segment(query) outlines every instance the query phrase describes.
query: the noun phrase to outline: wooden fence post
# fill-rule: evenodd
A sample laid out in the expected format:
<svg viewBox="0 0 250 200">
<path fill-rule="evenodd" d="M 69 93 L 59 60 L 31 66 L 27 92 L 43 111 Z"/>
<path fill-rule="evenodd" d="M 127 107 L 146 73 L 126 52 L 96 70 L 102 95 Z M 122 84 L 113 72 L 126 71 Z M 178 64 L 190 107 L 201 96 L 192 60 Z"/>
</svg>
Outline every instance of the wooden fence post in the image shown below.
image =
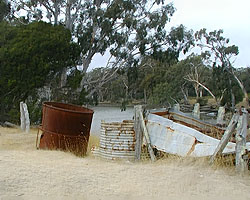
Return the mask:
<svg viewBox="0 0 250 200">
<path fill-rule="evenodd" d="M 20 127 L 23 132 L 25 129 L 25 117 L 23 107 L 23 102 L 20 102 Z"/>
<path fill-rule="evenodd" d="M 142 110 L 142 106 L 140 105 L 136 105 L 138 106 L 134 106 L 134 127 L 136 140 L 135 151 L 135 156 L 137 160 L 140 160 L 141 158 L 141 150 L 143 137 L 143 133 L 140 125 L 139 110 Z"/>
<path fill-rule="evenodd" d="M 21 126 L 21 130 L 23 130 L 24 132 L 24 130 L 28 133 L 30 130 L 30 120 L 28 111 L 27 104 L 22 102 L 20 102 L 20 116 Z"/>
<path fill-rule="evenodd" d="M 244 155 L 246 154 L 246 139 L 247 131 L 248 117 L 248 113 L 245 108 L 240 111 L 240 115 L 237 126 L 236 141 L 236 172 L 241 173 L 247 172 L 248 168 L 246 159 L 244 159 Z"/>
<path fill-rule="evenodd" d="M 210 159 L 210 163 L 211 165 L 214 161 L 216 157 L 216 156 L 221 155 L 223 151 L 230 139 L 237 123 L 239 118 L 239 114 L 237 113 L 235 113 L 232 118 L 223 136 L 215 150 L 214 154 L 213 154 Z"/>
<path fill-rule="evenodd" d="M 145 123 L 143 115 L 143 110 L 141 105 L 137 105 L 136 108 L 135 121 L 139 121 L 137 122 L 135 122 L 135 131 L 140 132 L 138 133 L 140 134 L 136 133 L 137 134 L 136 139 L 138 136 L 138 141 L 136 141 L 136 158 L 140 158 L 139 152 L 140 154 L 141 152 L 142 138 L 141 134 L 143 134 L 144 137 L 147 144 L 147 146 L 151 159 L 153 162 L 156 161 L 156 158 L 153 151 L 151 144 L 150 139 Z M 141 132 L 143 133 L 140 133 Z"/>
<path fill-rule="evenodd" d="M 192 112 L 193 117 L 199 119 L 200 119 L 200 104 L 198 103 L 196 103 Z"/>
<path fill-rule="evenodd" d="M 223 126 L 225 123 L 224 119 L 225 113 L 225 107 L 219 107 L 218 113 L 217 116 L 217 120 L 216 125 L 218 125 Z"/>
<path fill-rule="evenodd" d="M 141 107 L 138 112 L 139 114 L 139 119 L 141 127 L 142 130 L 147 144 L 147 146 L 151 159 L 153 162 L 156 161 L 156 156 L 155 158 L 154 152 L 151 145 L 150 139 L 145 123 L 143 115 L 143 112 L 142 107 Z"/>
</svg>

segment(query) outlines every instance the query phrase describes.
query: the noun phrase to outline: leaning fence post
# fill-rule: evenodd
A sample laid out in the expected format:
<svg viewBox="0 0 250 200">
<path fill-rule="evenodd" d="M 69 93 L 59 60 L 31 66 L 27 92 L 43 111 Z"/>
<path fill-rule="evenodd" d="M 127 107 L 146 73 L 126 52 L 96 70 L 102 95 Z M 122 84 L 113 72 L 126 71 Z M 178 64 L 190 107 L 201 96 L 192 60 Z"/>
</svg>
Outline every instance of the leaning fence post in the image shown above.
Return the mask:
<svg viewBox="0 0 250 200">
<path fill-rule="evenodd" d="M 215 150 L 214 154 L 213 154 L 210 159 L 210 163 L 211 165 L 214 161 L 217 155 L 221 155 L 223 151 L 230 139 L 234 130 L 236 125 L 239 118 L 239 114 L 237 113 L 235 113 L 232 118 L 223 136 Z"/>
<path fill-rule="evenodd" d="M 136 105 L 138 106 L 134 106 L 134 127 L 136 140 L 135 151 L 135 158 L 138 160 L 142 159 L 141 158 L 141 149 L 143 137 L 143 133 L 141 128 L 140 123 L 139 111 L 142 110 L 142 106 L 140 105 Z"/>
<path fill-rule="evenodd" d="M 248 117 L 248 113 L 245 108 L 240 111 L 240 115 L 237 126 L 236 141 L 236 171 L 239 173 L 243 173 L 247 171 L 248 169 L 247 164 L 247 160 L 243 158 L 246 153 L 246 141 L 247 129 Z"/>
<path fill-rule="evenodd" d="M 153 151 L 151 144 L 150 139 L 145 123 L 144 118 L 142 112 L 142 107 L 139 107 L 138 111 L 140 124 L 142 130 L 146 141 L 149 153 L 152 161 L 155 161 L 156 159 L 156 158 Z"/>
</svg>

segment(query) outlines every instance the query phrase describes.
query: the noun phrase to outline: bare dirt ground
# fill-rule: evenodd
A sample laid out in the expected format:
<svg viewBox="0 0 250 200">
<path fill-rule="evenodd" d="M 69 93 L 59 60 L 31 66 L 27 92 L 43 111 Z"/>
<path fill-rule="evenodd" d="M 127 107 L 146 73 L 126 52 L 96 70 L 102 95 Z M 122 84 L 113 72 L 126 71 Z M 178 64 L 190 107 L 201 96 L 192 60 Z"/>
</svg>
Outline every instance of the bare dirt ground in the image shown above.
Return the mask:
<svg viewBox="0 0 250 200">
<path fill-rule="evenodd" d="M 171 199 L 228 199 L 242 199 L 240 200 L 250 199 L 250 175 L 242 177 L 235 174 L 232 167 L 210 167 L 205 161 L 185 159 L 170 159 L 160 160 L 154 163 L 147 161 L 136 163 L 125 161 L 111 161 L 95 158 L 90 155 L 84 158 L 80 158 L 68 153 L 56 151 L 35 150 L 36 134 L 35 129 L 28 134 L 15 129 L 0 128 L 0 199 L 107 199 Z"/>
</svg>

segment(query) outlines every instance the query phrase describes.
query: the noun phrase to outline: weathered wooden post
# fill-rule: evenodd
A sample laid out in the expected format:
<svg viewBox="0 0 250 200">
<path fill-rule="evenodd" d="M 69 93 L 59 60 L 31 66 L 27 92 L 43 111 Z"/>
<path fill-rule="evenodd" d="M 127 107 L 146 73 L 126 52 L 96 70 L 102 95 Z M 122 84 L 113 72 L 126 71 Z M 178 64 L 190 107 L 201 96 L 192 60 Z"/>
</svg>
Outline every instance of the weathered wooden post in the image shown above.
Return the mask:
<svg viewBox="0 0 250 200">
<path fill-rule="evenodd" d="M 236 131 L 237 129 L 236 138 L 236 171 L 239 173 L 243 173 L 247 171 L 248 169 L 247 163 L 247 159 L 244 159 L 246 152 L 246 138 L 247 132 L 248 116 L 248 112 L 245 110 L 247 109 L 244 109 L 240 110 L 240 115 L 237 126 Z"/>
<path fill-rule="evenodd" d="M 194 118 L 200 119 L 200 104 L 198 103 L 196 103 L 193 110 L 192 114 Z"/>
<path fill-rule="evenodd" d="M 223 136 L 215 150 L 214 154 L 211 156 L 210 160 L 210 164 L 212 164 L 217 156 L 222 154 L 223 151 L 230 139 L 235 128 L 239 118 L 239 113 L 235 113 L 232 118 Z"/>
<path fill-rule="evenodd" d="M 146 141 L 148 150 L 152 161 L 155 161 L 156 159 L 156 158 L 153 151 L 151 144 L 150 139 L 145 123 L 143 115 L 143 110 L 141 105 L 137 107 L 137 118 L 136 116 L 135 120 L 137 119 L 139 121 L 140 129 L 142 130 L 145 140 Z M 136 144 L 137 147 L 135 148 L 141 148 L 138 146 L 142 144 L 142 140 L 141 143 L 139 140 L 138 144 Z M 140 137 L 139 135 L 138 137 Z"/>
<path fill-rule="evenodd" d="M 217 116 L 217 120 L 216 124 L 222 126 L 225 124 L 224 118 L 225 114 L 225 107 L 219 107 L 218 113 Z"/>
<path fill-rule="evenodd" d="M 26 131 L 28 133 L 30 130 L 30 122 L 28 110 L 27 105 L 26 103 L 20 102 L 20 116 L 21 126 L 21 130 Z"/>
<path fill-rule="evenodd" d="M 23 132 L 25 129 L 25 117 L 23 107 L 23 102 L 20 102 L 20 127 Z"/>
<path fill-rule="evenodd" d="M 176 105 L 175 103 L 173 109 L 174 107 L 174 111 L 178 111 L 179 113 L 180 109 L 180 104 L 177 103 Z"/>
<path fill-rule="evenodd" d="M 141 150 L 143 138 L 143 133 L 141 128 L 139 115 L 139 111 L 142 110 L 142 106 L 141 105 L 138 105 L 134 106 L 134 127 L 136 140 L 135 151 L 135 158 L 138 160 L 142 159 L 141 158 Z"/>
</svg>

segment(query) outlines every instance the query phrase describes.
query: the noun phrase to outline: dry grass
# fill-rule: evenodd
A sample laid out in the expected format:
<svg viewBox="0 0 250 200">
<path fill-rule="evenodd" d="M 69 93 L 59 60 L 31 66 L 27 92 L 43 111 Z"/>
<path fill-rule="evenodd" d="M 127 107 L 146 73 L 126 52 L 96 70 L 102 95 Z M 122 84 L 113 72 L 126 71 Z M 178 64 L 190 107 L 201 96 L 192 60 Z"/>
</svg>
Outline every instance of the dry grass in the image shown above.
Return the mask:
<svg viewBox="0 0 250 200">
<path fill-rule="evenodd" d="M 37 132 L 37 129 L 31 129 L 29 133 L 24 132 L 19 129 L 13 128 L 7 128 L 1 127 L 0 130 L 0 149 L 11 150 L 27 150 L 36 149 L 35 145 Z"/>
<path fill-rule="evenodd" d="M 165 154 L 154 163 L 147 159 L 141 162 L 113 162 L 97 158 L 90 156 L 90 150 L 85 158 L 81 158 L 77 157 L 70 153 L 55 151 L 36 150 L 35 146 L 36 136 L 36 130 L 32 130 L 29 134 L 22 132 L 17 129 L 8 129 L 0 127 L 0 199 L 38 199 L 70 199 L 151 199 L 217 199 L 224 200 L 237 199 L 246 200 L 250 199 L 250 180 L 249 176 L 241 177 L 235 175 L 234 168 L 230 165 L 223 165 L 224 161 L 220 160 L 213 166 L 208 165 L 208 159 L 204 158 L 200 159 L 186 158 Z M 98 146 L 100 139 L 96 136 L 91 136 L 89 140 L 89 151 L 92 145 Z"/>
<path fill-rule="evenodd" d="M 91 155 L 91 149 L 94 147 L 99 147 L 99 144 L 100 140 L 98 136 L 94 135 L 90 135 L 88 144 L 87 155 Z"/>
</svg>

